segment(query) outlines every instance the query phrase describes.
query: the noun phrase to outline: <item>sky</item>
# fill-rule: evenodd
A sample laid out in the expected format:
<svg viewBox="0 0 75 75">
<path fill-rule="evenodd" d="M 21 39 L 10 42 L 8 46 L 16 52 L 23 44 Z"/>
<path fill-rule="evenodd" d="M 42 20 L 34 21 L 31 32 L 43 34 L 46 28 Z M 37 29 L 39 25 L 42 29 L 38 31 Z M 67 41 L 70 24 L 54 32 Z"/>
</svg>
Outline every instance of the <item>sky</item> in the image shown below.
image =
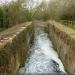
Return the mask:
<svg viewBox="0 0 75 75">
<path fill-rule="evenodd" d="M 17 1 L 15 0 L 0 0 L 0 4 L 10 3 L 12 1 Z"/>
<path fill-rule="evenodd" d="M 35 6 L 38 2 L 38 4 L 41 3 L 43 1 L 49 2 L 51 0 L 30 0 L 32 1 L 31 4 Z M 4 4 L 9 3 L 12 1 L 17 1 L 15 0 L 0 0 L 0 5 Z M 34 2 L 34 3 L 33 4 L 33 2 Z"/>
<path fill-rule="evenodd" d="M 0 0 L 0 3 L 11 2 L 12 0 Z M 37 1 L 41 2 L 43 0 L 35 0 L 33 1 Z M 51 0 L 46 0 L 47 2 Z M 16 0 L 13 0 L 14 1 Z"/>
</svg>

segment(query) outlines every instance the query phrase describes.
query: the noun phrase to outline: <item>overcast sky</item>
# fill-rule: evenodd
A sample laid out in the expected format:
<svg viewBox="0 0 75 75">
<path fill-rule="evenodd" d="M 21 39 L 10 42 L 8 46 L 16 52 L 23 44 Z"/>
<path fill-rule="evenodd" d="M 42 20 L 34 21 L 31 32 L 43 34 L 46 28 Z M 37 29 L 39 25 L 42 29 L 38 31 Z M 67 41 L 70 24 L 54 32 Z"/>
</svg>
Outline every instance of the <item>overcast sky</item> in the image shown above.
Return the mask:
<svg viewBox="0 0 75 75">
<path fill-rule="evenodd" d="M 0 0 L 0 4 L 10 3 L 12 1 L 17 1 L 15 0 Z"/>
<path fill-rule="evenodd" d="M 10 3 L 11 1 L 16 1 L 16 0 L 0 0 L 0 6 L 2 4 Z M 36 2 L 40 3 L 41 1 L 45 1 L 47 2 L 51 0 L 31 0 L 35 2 L 30 4 L 34 4 L 34 6 L 36 5 Z M 35 4 L 34 3 L 35 3 Z"/>
<path fill-rule="evenodd" d="M 11 0 L 0 0 L 0 3 L 11 2 Z M 42 1 L 40 0 L 33 0 L 36 1 Z M 50 0 L 45 0 L 48 1 Z M 14 1 L 16 0 L 12 0 Z"/>
</svg>

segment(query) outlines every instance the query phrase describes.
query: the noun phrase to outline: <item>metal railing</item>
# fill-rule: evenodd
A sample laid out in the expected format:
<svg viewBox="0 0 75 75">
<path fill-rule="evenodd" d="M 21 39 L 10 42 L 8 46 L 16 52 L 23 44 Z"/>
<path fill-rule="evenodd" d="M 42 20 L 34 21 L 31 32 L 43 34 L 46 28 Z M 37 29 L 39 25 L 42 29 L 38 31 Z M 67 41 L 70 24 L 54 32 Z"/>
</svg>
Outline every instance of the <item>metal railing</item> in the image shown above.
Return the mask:
<svg viewBox="0 0 75 75">
<path fill-rule="evenodd" d="M 75 21 L 65 20 L 56 20 L 59 22 L 65 25 L 75 25 Z"/>
</svg>

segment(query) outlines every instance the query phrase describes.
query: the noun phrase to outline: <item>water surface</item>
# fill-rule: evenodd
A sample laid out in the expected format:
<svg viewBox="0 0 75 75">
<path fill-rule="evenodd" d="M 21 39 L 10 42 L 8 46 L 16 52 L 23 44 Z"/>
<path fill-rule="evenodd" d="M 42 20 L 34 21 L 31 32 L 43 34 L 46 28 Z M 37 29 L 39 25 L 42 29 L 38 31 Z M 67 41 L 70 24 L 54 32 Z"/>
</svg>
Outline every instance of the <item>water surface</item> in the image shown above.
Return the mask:
<svg viewBox="0 0 75 75">
<path fill-rule="evenodd" d="M 35 36 L 34 43 L 30 50 L 29 51 L 29 56 L 25 64 L 25 67 L 20 70 L 20 73 L 23 73 L 24 75 L 29 74 L 35 75 L 36 74 L 53 74 L 56 73 L 54 74 L 59 73 L 66 73 L 64 69 L 64 67 L 61 61 L 58 56 L 57 52 L 53 49 L 53 46 L 51 41 L 48 37 L 48 34 L 44 31 L 44 27 L 40 26 L 36 26 L 35 29 L 35 34 L 34 32 Z"/>
</svg>

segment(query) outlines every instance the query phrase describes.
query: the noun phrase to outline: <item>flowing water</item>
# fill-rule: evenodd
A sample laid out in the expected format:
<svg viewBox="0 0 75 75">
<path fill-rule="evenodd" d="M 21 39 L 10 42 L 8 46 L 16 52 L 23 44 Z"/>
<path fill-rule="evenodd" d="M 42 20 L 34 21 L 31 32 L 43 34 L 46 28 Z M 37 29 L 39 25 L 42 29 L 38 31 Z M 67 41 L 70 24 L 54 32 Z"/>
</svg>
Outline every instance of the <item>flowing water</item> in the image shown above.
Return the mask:
<svg viewBox="0 0 75 75">
<path fill-rule="evenodd" d="M 30 50 L 29 51 L 29 56 L 25 64 L 25 67 L 20 70 L 20 74 L 26 75 L 30 75 L 28 74 L 33 75 L 42 74 L 43 75 L 47 74 L 50 75 L 54 74 L 59 73 L 59 75 L 63 73 L 64 74 L 66 75 L 66 73 L 64 69 L 64 67 L 61 61 L 58 56 L 57 52 L 53 49 L 53 47 L 52 43 L 48 37 L 48 34 L 44 31 L 44 27 L 40 26 L 36 26 L 35 29 L 35 34 L 34 32 L 35 36 L 34 43 Z"/>
</svg>

